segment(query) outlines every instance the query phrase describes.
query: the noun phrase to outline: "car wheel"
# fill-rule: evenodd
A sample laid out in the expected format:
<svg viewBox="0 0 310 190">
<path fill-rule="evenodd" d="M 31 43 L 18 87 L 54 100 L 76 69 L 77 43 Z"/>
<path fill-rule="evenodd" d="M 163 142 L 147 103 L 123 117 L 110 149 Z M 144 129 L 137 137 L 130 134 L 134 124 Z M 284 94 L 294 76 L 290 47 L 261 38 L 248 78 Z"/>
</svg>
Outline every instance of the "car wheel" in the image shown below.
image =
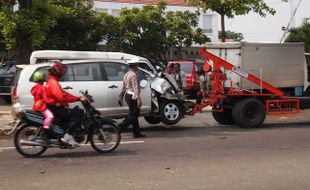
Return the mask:
<svg viewBox="0 0 310 190">
<path fill-rule="evenodd" d="M 173 125 L 179 122 L 179 120 L 183 117 L 183 113 L 180 105 L 177 101 L 165 100 L 167 101 L 163 101 L 160 106 L 160 112 L 161 120 L 164 124 L 169 125 Z"/>
<path fill-rule="evenodd" d="M 160 117 L 156 117 L 151 115 L 149 116 L 144 116 L 145 121 L 150 124 L 157 124 L 161 122 L 161 118 Z"/>
</svg>

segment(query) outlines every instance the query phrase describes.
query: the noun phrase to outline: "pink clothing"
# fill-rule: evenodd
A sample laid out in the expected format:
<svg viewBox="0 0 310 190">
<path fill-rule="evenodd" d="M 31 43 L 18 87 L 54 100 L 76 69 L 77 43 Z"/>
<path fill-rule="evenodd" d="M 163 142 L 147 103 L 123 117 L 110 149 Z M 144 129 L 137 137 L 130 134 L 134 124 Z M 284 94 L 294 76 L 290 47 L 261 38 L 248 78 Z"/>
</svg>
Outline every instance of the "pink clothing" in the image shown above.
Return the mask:
<svg viewBox="0 0 310 190">
<path fill-rule="evenodd" d="M 54 118 L 54 116 L 52 112 L 48 109 L 47 108 L 44 110 L 40 112 L 44 115 L 44 120 L 43 127 L 44 129 L 48 129 L 50 128 L 50 124 L 51 124 Z"/>
</svg>

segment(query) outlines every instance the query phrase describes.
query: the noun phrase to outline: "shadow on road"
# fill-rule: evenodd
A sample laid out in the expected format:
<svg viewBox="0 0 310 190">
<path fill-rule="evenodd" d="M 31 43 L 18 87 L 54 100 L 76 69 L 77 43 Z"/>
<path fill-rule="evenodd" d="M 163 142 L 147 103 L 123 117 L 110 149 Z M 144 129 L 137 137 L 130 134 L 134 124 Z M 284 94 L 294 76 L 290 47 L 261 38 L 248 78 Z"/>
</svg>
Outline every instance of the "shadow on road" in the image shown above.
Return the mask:
<svg viewBox="0 0 310 190">
<path fill-rule="evenodd" d="M 297 123 L 270 123 L 264 124 L 260 127 L 254 128 L 241 128 L 236 125 L 220 125 L 203 127 L 185 126 L 180 125 L 170 128 L 165 128 L 159 125 L 157 126 L 151 126 L 146 128 L 142 128 L 142 131 L 147 134 L 147 138 L 169 138 L 186 137 L 190 137 L 213 136 L 233 136 L 237 134 L 237 133 L 259 131 L 278 130 L 282 130 L 294 128 L 310 128 L 310 122 L 301 122 Z M 126 132 L 132 131 L 130 129 L 125 131 Z"/>
<path fill-rule="evenodd" d="M 117 157 L 122 156 L 135 155 L 137 154 L 136 151 L 125 149 L 117 149 L 110 153 L 99 153 L 94 150 L 90 150 L 80 151 L 70 152 L 70 150 L 65 150 L 62 152 L 52 153 L 54 152 L 47 152 L 42 155 L 38 157 L 30 158 L 28 159 L 37 159 L 56 158 L 73 158 L 100 157 Z"/>
</svg>

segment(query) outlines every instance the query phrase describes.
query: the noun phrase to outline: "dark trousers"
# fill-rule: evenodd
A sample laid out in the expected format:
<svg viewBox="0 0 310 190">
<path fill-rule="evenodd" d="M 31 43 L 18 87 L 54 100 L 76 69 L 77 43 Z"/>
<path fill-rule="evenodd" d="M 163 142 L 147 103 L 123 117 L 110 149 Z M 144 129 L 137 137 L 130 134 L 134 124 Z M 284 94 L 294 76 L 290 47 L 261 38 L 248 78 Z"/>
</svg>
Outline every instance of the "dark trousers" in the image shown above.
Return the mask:
<svg viewBox="0 0 310 190">
<path fill-rule="evenodd" d="M 82 109 L 76 108 L 71 109 L 63 106 L 56 107 L 52 106 L 48 106 L 48 107 L 52 112 L 53 113 L 55 118 L 60 119 L 62 126 L 65 130 L 66 133 L 73 134 L 76 127 L 80 126 L 82 122 L 84 114 L 84 112 Z"/>
<path fill-rule="evenodd" d="M 133 135 L 136 136 L 140 135 L 140 128 L 138 118 L 140 113 L 140 109 L 137 106 L 137 100 L 133 100 L 132 97 L 132 95 L 128 94 L 125 95 L 125 100 L 128 105 L 129 109 L 129 112 L 127 116 L 120 124 L 121 129 L 124 129 L 132 125 L 133 129 Z"/>
</svg>

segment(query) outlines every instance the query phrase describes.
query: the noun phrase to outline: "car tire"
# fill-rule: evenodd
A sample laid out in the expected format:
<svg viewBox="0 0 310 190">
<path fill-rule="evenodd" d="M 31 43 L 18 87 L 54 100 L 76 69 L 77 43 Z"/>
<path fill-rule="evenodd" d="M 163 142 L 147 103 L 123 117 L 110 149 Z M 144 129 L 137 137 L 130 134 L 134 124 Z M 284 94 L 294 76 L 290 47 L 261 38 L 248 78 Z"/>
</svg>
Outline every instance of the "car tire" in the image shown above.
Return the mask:
<svg viewBox="0 0 310 190">
<path fill-rule="evenodd" d="M 161 118 L 160 117 L 156 117 L 151 115 L 149 116 L 144 116 L 145 121 L 150 124 L 157 124 L 161 122 Z"/>
<path fill-rule="evenodd" d="M 179 121 L 183 116 L 183 112 L 180 105 L 177 101 L 169 100 L 164 100 L 160 105 L 160 112 L 161 120 L 164 124 L 169 125 L 173 125 L 179 122 Z"/>
</svg>

